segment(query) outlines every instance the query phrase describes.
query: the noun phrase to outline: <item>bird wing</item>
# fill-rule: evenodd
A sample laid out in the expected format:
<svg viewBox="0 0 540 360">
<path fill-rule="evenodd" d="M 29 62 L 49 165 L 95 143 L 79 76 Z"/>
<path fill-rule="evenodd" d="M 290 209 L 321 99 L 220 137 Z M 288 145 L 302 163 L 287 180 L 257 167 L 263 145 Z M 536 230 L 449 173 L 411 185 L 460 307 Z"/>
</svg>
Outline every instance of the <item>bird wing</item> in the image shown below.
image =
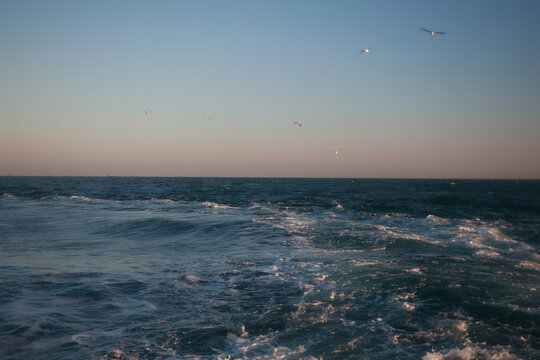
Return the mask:
<svg viewBox="0 0 540 360">
<path fill-rule="evenodd" d="M 444 32 L 437 32 L 439 31 L 435 32 L 437 34 L 447 34 Z"/>
<path fill-rule="evenodd" d="M 425 28 L 423 28 L 421 27 L 420 29 L 427 32 L 431 33 L 432 31 Z"/>
<path fill-rule="evenodd" d="M 366 51 L 367 50 L 363 49 L 359 52 L 357 53 L 360 54 Z"/>
</svg>

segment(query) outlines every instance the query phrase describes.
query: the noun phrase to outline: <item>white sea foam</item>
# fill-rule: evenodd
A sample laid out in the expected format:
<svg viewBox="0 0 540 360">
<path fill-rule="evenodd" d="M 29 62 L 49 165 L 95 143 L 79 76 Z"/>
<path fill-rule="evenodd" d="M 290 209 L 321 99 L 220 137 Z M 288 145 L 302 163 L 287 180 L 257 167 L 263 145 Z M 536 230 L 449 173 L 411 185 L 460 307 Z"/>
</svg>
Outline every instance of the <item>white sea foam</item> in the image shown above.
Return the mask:
<svg viewBox="0 0 540 360">
<path fill-rule="evenodd" d="M 265 206 L 258 203 L 255 203 L 247 209 L 250 210 L 261 210 L 267 212 L 275 212 L 278 210 L 276 209 L 275 209 L 270 206 Z"/>
<path fill-rule="evenodd" d="M 1 199 L 8 200 L 15 200 L 19 198 L 13 195 L 8 193 L 3 193 Z"/>
<path fill-rule="evenodd" d="M 125 356 L 123 351 L 118 349 L 114 349 L 110 351 L 109 352 L 106 356 L 107 359 L 123 359 L 124 357 Z"/>
<path fill-rule="evenodd" d="M 341 210 L 345 209 L 344 208 L 343 206 L 336 201 L 334 201 L 332 202 L 336 209 Z"/>
<path fill-rule="evenodd" d="M 431 214 L 427 216 L 426 219 L 436 224 L 441 225 L 447 225 L 451 222 L 447 219 L 441 218 Z"/>
<path fill-rule="evenodd" d="M 72 201 L 88 203 L 121 203 L 121 201 L 108 199 L 104 199 L 88 197 L 80 195 L 74 195 L 70 196 L 64 196 L 44 197 L 39 200 L 42 201 L 52 201 L 50 200 L 59 201 Z"/>
<path fill-rule="evenodd" d="M 414 310 L 417 308 L 418 304 L 414 303 L 415 302 L 409 301 L 416 297 L 415 293 L 411 292 L 410 293 L 406 293 L 404 294 L 398 295 L 393 298 L 393 302 L 399 303 L 404 310 L 409 312 Z"/>
<path fill-rule="evenodd" d="M 287 210 L 275 210 L 275 216 L 257 216 L 252 219 L 253 222 L 258 223 L 267 224 L 274 228 L 286 231 L 291 237 L 291 238 L 296 244 L 304 246 L 310 246 L 310 240 L 312 236 L 308 236 L 308 230 L 319 220 L 301 215 L 295 212 Z"/>
<path fill-rule="evenodd" d="M 233 351 L 222 353 L 217 356 L 218 360 L 246 359 L 263 360 L 274 360 L 297 359 L 316 360 L 316 358 L 309 356 L 305 354 L 306 348 L 302 345 L 293 348 L 282 346 L 274 346 L 272 343 L 277 332 L 272 332 L 268 334 L 254 337 L 246 337 L 247 333 L 242 332 L 240 337 L 230 332 L 227 337 Z"/>
<path fill-rule="evenodd" d="M 71 196 L 70 199 L 84 201 L 90 201 L 94 200 L 94 199 L 83 196 L 79 196 L 75 195 L 73 196 Z"/>
<path fill-rule="evenodd" d="M 189 274 L 185 276 L 186 279 L 193 283 L 201 281 L 202 280 L 198 277 L 194 275 Z"/>
<path fill-rule="evenodd" d="M 407 311 L 412 311 L 416 309 L 416 305 L 412 303 L 407 302 L 403 302 L 402 304 L 403 308 Z"/>
<path fill-rule="evenodd" d="M 386 251 L 386 247 L 379 247 L 381 248 L 361 249 L 346 249 L 330 250 L 327 252 L 338 253 L 362 253 L 371 252 Z M 364 265 L 371 265 L 371 263 L 367 263 Z"/>
<path fill-rule="evenodd" d="M 538 271 L 540 271 L 540 263 L 535 262 L 531 261 L 523 260 L 517 265 L 516 266 L 516 267 L 521 268 L 530 269 Z"/>
<path fill-rule="evenodd" d="M 233 207 L 224 204 L 220 204 L 215 202 L 204 201 L 206 202 L 202 202 L 201 205 L 215 209 L 229 209 Z"/>
<path fill-rule="evenodd" d="M 394 226 L 376 225 L 372 225 L 375 229 L 382 233 L 382 236 L 387 239 L 408 239 L 415 240 L 435 245 L 439 245 L 441 241 L 435 240 L 431 237 L 431 234 L 427 234 L 428 236 L 412 231 L 410 226 Z"/>
<path fill-rule="evenodd" d="M 156 203 L 165 204 L 171 204 L 176 202 L 176 201 L 169 199 L 163 199 L 153 198 L 150 200 Z"/>
<path fill-rule="evenodd" d="M 475 252 L 475 255 L 478 256 L 492 258 L 496 258 L 501 256 L 498 252 L 485 249 L 483 249 Z"/>
<path fill-rule="evenodd" d="M 470 226 L 458 226 L 457 230 L 461 233 L 471 233 L 475 231 L 475 228 Z"/>
<path fill-rule="evenodd" d="M 363 260 L 353 259 L 349 261 L 351 262 L 350 263 L 357 267 L 364 266 L 369 266 L 376 265 L 380 264 L 380 261 L 373 261 Z"/>
<path fill-rule="evenodd" d="M 509 348 L 502 347 L 484 348 L 476 345 L 473 345 L 462 348 L 458 348 L 452 349 L 446 352 L 432 352 L 428 353 L 421 358 L 424 360 L 473 360 L 477 359 L 494 360 L 517 360 L 519 358 L 509 352 Z"/>
<path fill-rule="evenodd" d="M 473 220 L 465 220 L 457 226 L 456 231 L 451 242 L 458 244 L 463 244 L 468 247 L 475 249 L 475 255 L 490 258 L 497 258 L 509 255 L 514 259 L 518 253 L 520 257 L 535 258 L 538 256 L 535 248 L 523 242 L 515 240 L 508 236 L 503 231 L 506 227 L 504 223 L 489 224 L 479 219 Z"/>
<path fill-rule="evenodd" d="M 407 300 L 415 298 L 415 293 L 411 292 L 407 293 L 398 295 L 393 298 L 393 301 L 396 301 Z"/>
</svg>

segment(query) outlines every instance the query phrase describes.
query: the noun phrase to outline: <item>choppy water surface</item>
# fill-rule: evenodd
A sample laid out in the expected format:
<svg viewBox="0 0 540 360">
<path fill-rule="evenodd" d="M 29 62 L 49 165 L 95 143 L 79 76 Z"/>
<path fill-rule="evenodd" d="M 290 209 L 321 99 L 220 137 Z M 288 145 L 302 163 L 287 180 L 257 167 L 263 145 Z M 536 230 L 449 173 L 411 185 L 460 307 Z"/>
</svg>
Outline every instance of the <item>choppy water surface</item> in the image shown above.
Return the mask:
<svg viewBox="0 0 540 360">
<path fill-rule="evenodd" d="M 540 181 L 244 179 L 112 178 L 41 178 L 5 177 L 0 179 L 0 358 L 7 359 L 371 359 L 540 359 Z"/>
</svg>

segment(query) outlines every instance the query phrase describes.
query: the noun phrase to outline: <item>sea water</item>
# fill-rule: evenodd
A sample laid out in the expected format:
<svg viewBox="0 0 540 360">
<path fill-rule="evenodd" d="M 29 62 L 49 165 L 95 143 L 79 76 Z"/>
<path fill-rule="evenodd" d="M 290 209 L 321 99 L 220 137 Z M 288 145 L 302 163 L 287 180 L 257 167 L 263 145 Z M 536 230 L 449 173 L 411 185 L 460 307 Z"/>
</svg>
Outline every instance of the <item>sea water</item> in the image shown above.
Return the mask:
<svg viewBox="0 0 540 360">
<path fill-rule="evenodd" d="M 59 177 L 0 177 L 0 359 L 462 359 L 539 359 L 540 353 L 540 181 L 322 179 Z"/>
</svg>

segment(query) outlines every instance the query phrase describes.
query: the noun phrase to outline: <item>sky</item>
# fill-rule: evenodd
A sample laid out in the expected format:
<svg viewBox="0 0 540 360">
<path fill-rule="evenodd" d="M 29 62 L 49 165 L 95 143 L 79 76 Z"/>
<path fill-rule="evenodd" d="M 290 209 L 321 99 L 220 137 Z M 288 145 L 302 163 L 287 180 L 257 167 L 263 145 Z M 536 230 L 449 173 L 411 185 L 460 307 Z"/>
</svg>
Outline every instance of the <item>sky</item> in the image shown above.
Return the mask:
<svg viewBox="0 0 540 360">
<path fill-rule="evenodd" d="M 299 177 L 411 178 L 489 178 L 540 179 L 540 1 L 509 0 L 402 1 L 226 0 L 161 1 L 0 0 L 0 175 Z M 446 32 L 432 37 L 420 27 Z M 357 54 L 364 47 L 374 47 L 369 53 Z"/>
</svg>

